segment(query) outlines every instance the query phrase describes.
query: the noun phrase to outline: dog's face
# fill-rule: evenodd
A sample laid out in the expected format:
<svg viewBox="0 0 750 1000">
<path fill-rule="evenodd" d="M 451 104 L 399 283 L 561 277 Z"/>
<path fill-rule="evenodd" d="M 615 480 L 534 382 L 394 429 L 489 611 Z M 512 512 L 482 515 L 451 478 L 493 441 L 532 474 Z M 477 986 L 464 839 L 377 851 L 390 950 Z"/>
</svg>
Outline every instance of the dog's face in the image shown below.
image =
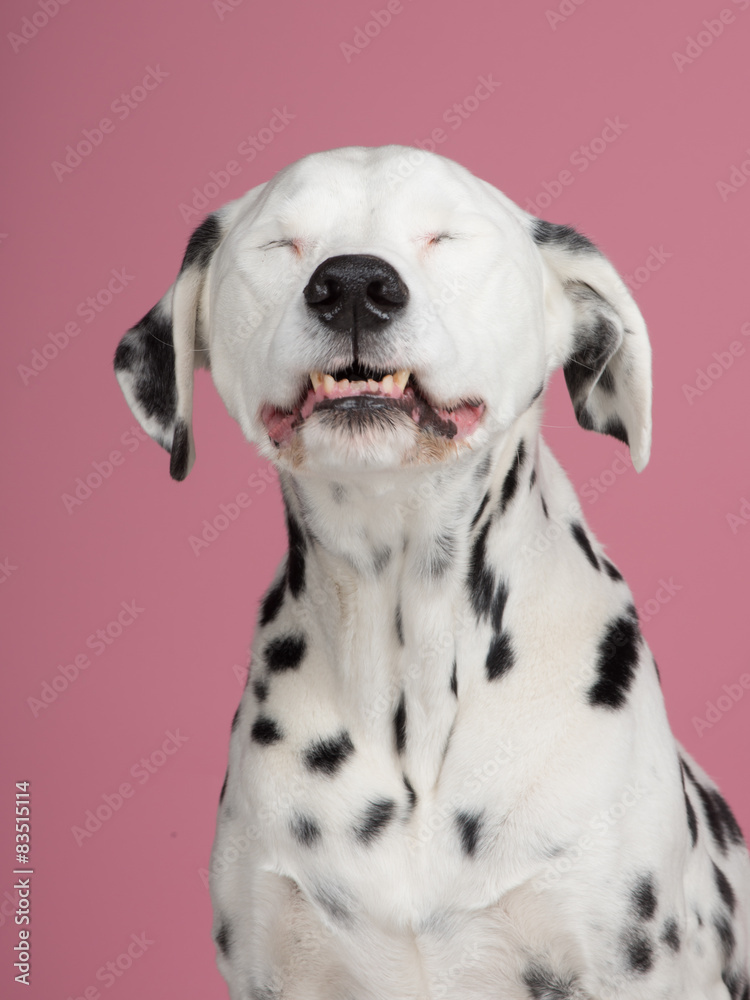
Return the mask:
<svg viewBox="0 0 750 1000">
<path fill-rule="evenodd" d="M 476 451 L 507 430 L 539 396 L 551 372 L 562 364 L 580 423 L 629 441 L 637 468 L 646 464 L 650 434 L 650 352 L 643 319 L 611 265 L 584 236 L 529 216 L 490 185 L 442 157 L 402 147 L 344 149 L 308 156 L 209 217 L 192 236 L 178 280 L 155 308 L 122 340 L 114 363 L 124 392 L 145 429 L 172 451 L 172 475 L 183 479 L 192 463 L 192 378 L 195 365 L 209 366 L 220 395 L 250 441 L 280 465 L 300 471 L 391 469 L 455 460 L 465 449 Z"/>
</svg>

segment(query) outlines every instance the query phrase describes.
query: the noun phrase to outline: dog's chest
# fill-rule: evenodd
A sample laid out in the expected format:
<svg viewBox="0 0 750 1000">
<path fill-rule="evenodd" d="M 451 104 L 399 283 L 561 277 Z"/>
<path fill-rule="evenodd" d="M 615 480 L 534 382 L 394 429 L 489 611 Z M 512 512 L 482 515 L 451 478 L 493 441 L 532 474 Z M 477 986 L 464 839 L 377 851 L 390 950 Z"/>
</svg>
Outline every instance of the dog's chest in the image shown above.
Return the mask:
<svg viewBox="0 0 750 1000">
<path fill-rule="evenodd" d="M 402 925 L 425 926 L 450 909 L 487 905 L 509 886 L 532 876 L 566 836 L 566 820 L 548 807 L 557 794 L 555 766 L 534 770 L 545 740 L 559 741 L 559 720 L 547 718 L 549 701 L 536 697 L 544 642 L 518 574 L 502 614 L 514 637 L 512 653 L 498 644 L 498 620 L 479 614 L 462 572 L 455 587 L 444 581 L 438 589 L 402 580 L 401 587 L 374 587 L 367 597 L 346 595 L 318 591 L 316 613 L 300 614 L 300 605 L 287 601 L 267 628 L 259 631 L 253 668 L 232 738 L 226 810 L 253 830 L 259 865 L 289 877 L 335 921 L 354 920 L 359 910 Z M 339 602 L 338 623 L 331 627 L 331 602 Z M 578 693 L 567 688 L 559 696 L 575 704 Z M 557 641 L 556 656 L 572 655 Z M 516 820 L 523 801 L 524 827 Z M 511 655 L 514 670 L 503 673 Z M 555 667 L 551 654 L 545 669 Z"/>
</svg>

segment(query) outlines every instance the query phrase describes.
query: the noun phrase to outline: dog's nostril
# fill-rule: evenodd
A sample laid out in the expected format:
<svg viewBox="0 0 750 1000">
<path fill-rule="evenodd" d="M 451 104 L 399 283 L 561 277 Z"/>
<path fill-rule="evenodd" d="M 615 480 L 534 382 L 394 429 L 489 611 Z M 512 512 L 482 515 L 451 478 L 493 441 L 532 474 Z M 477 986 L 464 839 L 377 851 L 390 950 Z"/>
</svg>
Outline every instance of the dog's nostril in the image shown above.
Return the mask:
<svg viewBox="0 0 750 1000">
<path fill-rule="evenodd" d="M 392 282 L 375 281 L 370 283 L 367 287 L 366 293 L 368 298 L 378 305 L 389 306 L 401 306 L 405 304 L 408 294 L 403 284 L 400 280 L 396 283 Z"/>
<path fill-rule="evenodd" d="M 312 306 L 319 306 L 332 304 L 341 297 L 341 287 L 339 283 L 333 279 L 329 279 L 324 281 L 319 281 L 315 284 L 311 281 L 306 287 L 304 291 L 304 296 L 307 303 Z"/>
</svg>

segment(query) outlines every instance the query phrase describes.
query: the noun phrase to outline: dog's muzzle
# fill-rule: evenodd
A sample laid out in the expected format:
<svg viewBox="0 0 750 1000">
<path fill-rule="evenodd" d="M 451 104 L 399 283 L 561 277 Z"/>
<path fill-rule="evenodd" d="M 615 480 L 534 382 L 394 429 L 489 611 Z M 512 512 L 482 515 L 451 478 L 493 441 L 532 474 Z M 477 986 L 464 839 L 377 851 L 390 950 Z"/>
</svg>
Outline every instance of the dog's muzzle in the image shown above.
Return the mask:
<svg viewBox="0 0 750 1000">
<path fill-rule="evenodd" d="M 395 268 L 380 257 L 362 254 L 346 254 L 328 258 L 316 268 L 303 292 L 307 310 L 316 321 L 313 336 L 328 337 L 327 350 L 349 360 L 329 371 L 313 370 L 295 405 L 285 410 L 268 403 L 261 409 L 261 418 L 271 439 L 277 447 L 288 443 L 309 417 L 316 413 L 332 428 L 346 426 L 352 434 L 373 432 L 376 428 L 393 428 L 399 420 L 426 433 L 449 440 L 466 438 L 480 421 L 485 406 L 478 402 L 462 402 L 448 409 L 427 400 L 411 370 L 393 366 L 387 334 L 393 322 L 402 316 L 409 299 L 409 290 Z"/>
</svg>

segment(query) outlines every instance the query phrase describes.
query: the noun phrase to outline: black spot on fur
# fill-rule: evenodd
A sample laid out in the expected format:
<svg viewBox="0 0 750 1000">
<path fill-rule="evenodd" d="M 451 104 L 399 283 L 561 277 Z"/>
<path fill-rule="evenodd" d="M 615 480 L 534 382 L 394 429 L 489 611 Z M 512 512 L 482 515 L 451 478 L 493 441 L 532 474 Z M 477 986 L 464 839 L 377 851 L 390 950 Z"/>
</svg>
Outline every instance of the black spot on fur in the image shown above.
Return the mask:
<svg viewBox="0 0 750 1000">
<path fill-rule="evenodd" d="M 725 962 L 728 962 L 734 951 L 736 941 L 733 929 L 729 921 L 724 914 L 714 917 L 714 926 L 716 930 L 722 950 Z"/>
<path fill-rule="evenodd" d="M 383 571 L 388 564 L 392 555 L 392 549 L 386 546 L 373 553 L 373 569 L 375 574 L 378 575 Z"/>
<path fill-rule="evenodd" d="M 404 774 L 402 777 L 407 793 L 410 810 L 415 807 L 417 800 L 417 795 L 408 777 Z"/>
<path fill-rule="evenodd" d="M 266 646 L 263 654 L 269 670 L 273 672 L 279 672 L 299 668 L 306 651 L 307 645 L 305 637 L 298 633 L 294 633 L 279 636 L 269 642 Z"/>
<path fill-rule="evenodd" d="M 722 979 L 730 995 L 731 1000 L 750 1000 L 750 984 L 747 979 L 742 973 L 736 974 L 725 970 L 722 974 Z"/>
<path fill-rule="evenodd" d="M 588 430 L 596 430 L 593 419 L 584 406 L 582 406 L 576 410 L 576 416 L 580 426 Z"/>
<path fill-rule="evenodd" d="M 305 560 L 307 545 L 306 540 L 298 522 L 287 507 L 286 518 L 289 548 L 287 566 L 287 581 L 293 597 L 297 598 L 303 592 L 305 585 L 306 564 Z"/>
<path fill-rule="evenodd" d="M 600 571 L 601 567 L 591 545 L 590 541 L 584 529 L 581 524 L 574 521 L 571 525 L 571 531 L 573 536 L 588 560 L 595 569 Z"/>
<path fill-rule="evenodd" d="M 264 987 L 258 988 L 252 987 L 249 996 L 250 1000 L 281 1000 L 281 997 L 278 991 L 271 987 Z"/>
<path fill-rule="evenodd" d="M 624 425 L 619 419 L 613 417 L 608 419 L 603 428 L 602 432 L 611 436 L 619 440 L 629 446 L 628 434 Z"/>
<path fill-rule="evenodd" d="M 457 666 L 457 661 L 454 659 L 450 682 L 450 688 L 454 696 L 458 696 Z"/>
<path fill-rule="evenodd" d="M 232 719 L 231 726 L 231 732 L 234 732 L 238 726 L 241 706 L 238 706 L 236 710 Z"/>
<path fill-rule="evenodd" d="M 477 617 L 481 619 L 489 614 L 495 585 L 494 576 L 486 561 L 486 549 L 488 533 L 492 522 L 491 517 L 480 532 L 473 545 L 470 560 L 467 582 L 472 606 Z"/>
<path fill-rule="evenodd" d="M 578 253 L 599 253 L 598 248 L 587 237 L 570 226 L 561 224 L 555 224 L 540 219 L 535 222 L 532 232 L 532 237 L 538 245 L 550 245 L 563 250 Z"/>
<path fill-rule="evenodd" d="M 500 502 L 500 513 L 503 514 L 514 497 L 517 490 L 519 478 L 519 473 L 525 459 L 526 451 L 525 441 L 521 439 L 518 446 L 513 462 L 505 477 L 502 488 Z"/>
<path fill-rule="evenodd" d="M 622 575 L 614 564 L 605 558 L 603 558 L 602 561 L 607 575 L 614 581 L 623 581 L 623 577 Z"/>
<path fill-rule="evenodd" d="M 537 478 L 537 471 L 535 466 L 532 470 L 530 477 L 529 484 L 529 489 L 532 490 L 536 482 Z"/>
<path fill-rule="evenodd" d="M 355 830 L 355 835 L 361 843 L 368 844 L 378 837 L 391 819 L 397 804 L 392 800 L 380 800 L 369 804 L 362 820 Z"/>
<path fill-rule="evenodd" d="M 484 495 L 482 500 L 471 522 L 470 531 L 474 528 L 480 519 L 490 499 L 490 493 L 488 490 Z"/>
<path fill-rule="evenodd" d="M 403 623 L 401 606 L 399 602 L 396 608 L 395 619 L 395 626 L 397 638 L 400 646 L 404 647 L 404 640 Z"/>
<path fill-rule="evenodd" d="M 730 912 L 734 912 L 736 903 L 735 894 L 724 872 L 712 861 L 713 872 L 715 883 L 722 899 Z"/>
<path fill-rule="evenodd" d="M 730 808 L 719 792 L 715 789 L 706 789 L 698 782 L 688 764 L 682 759 L 682 766 L 685 773 L 693 785 L 701 800 L 704 814 L 714 839 L 722 854 L 727 853 L 729 843 L 740 845 L 744 843 L 742 832 Z"/>
<path fill-rule="evenodd" d="M 319 886 L 313 894 L 314 899 L 328 914 L 335 922 L 345 925 L 350 923 L 351 919 L 351 913 L 345 896 L 341 892 L 330 886 Z"/>
<path fill-rule="evenodd" d="M 653 948 L 649 939 L 637 931 L 633 931 L 627 937 L 625 942 L 626 962 L 631 971 L 641 974 L 647 973 L 653 967 Z"/>
<path fill-rule="evenodd" d="M 492 458 L 491 454 L 487 454 L 475 471 L 475 478 L 480 481 L 486 477 L 489 472 L 491 466 Z"/>
<path fill-rule="evenodd" d="M 481 816 L 477 814 L 473 814 L 461 811 L 457 813 L 455 817 L 461 840 L 462 849 L 467 856 L 473 857 L 476 851 L 482 822 Z"/>
<path fill-rule="evenodd" d="M 674 953 L 678 953 L 681 947 L 681 943 L 677 921 L 672 917 L 665 922 L 661 937 L 661 941 L 669 947 Z"/>
<path fill-rule="evenodd" d="M 455 552 L 455 540 L 451 535 L 441 534 L 434 539 L 428 555 L 425 568 L 427 573 L 433 580 L 443 576 L 452 563 Z"/>
<path fill-rule="evenodd" d="M 640 877 L 634 885 L 631 891 L 631 900 L 634 911 L 636 915 L 640 920 L 647 921 L 651 920 L 655 915 L 657 907 L 657 899 L 652 875 L 646 875 Z"/>
<path fill-rule="evenodd" d="M 177 397 L 172 327 L 171 319 L 163 314 L 159 306 L 154 306 L 137 325 L 127 332 L 118 345 L 114 359 L 115 372 L 128 371 L 133 377 L 133 390 L 136 400 L 148 417 L 154 417 L 166 429 L 171 425 L 176 413 Z"/>
<path fill-rule="evenodd" d="M 536 401 L 542 394 L 544 390 L 545 384 L 543 381 L 538 388 L 534 393 L 531 399 L 532 403 Z"/>
<path fill-rule="evenodd" d="M 225 957 L 228 956 L 230 948 L 230 929 L 227 922 L 223 920 L 220 925 L 215 937 L 215 941 L 220 950 Z"/>
<path fill-rule="evenodd" d="M 300 815 L 294 817 L 290 825 L 292 834 L 299 843 L 304 846 L 313 846 L 320 839 L 321 833 L 320 829 L 316 822 L 309 817 Z"/>
<path fill-rule="evenodd" d="M 528 967 L 523 974 L 523 981 L 529 991 L 531 1000 L 572 1000 L 573 994 L 576 984 L 575 977 L 563 978 L 542 965 L 535 964 Z"/>
<path fill-rule="evenodd" d="M 272 587 L 266 594 L 261 605 L 260 625 L 265 626 L 273 622 L 276 618 L 283 604 L 285 592 L 286 581 L 283 575 Z"/>
<path fill-rule="evenodd" d="M 696 815 L 691 802 L 685 789 L 684 795 L 685 799 L 687 823 L 691 836 L 692 847 L 695 847 L 698 837 L 698 828 Z"/>
<path fill-rule="evenodd" d="M 742 831 L 727 802 L 717 790 L 713 789 L 711 795 L 716 812 L 719 816 L 727 837 L 730 842 L 738 846 L 744 844 L 744 839 Z"/>
<path fill-rule="evenodd" d="M 194 264 L 202 268 L 208 264 L 222 236 L 221 226 L 216 215 L 211 214 L 195 229 L 189 239 L 182 263 L 181 271 Z"/>
<path fill-rule="evenodd" d="M 264 680 L 257 678 L 253 683 L 253 691 L 257 700 L 260 702 L 264 702 L 268 695 L 268 685 Z"/>
<path fill-rule="evenodd" d="M 331 776 L 335 774 L 345 762 L 354 753 L 354 747 L 348 732 L 342 731 L 339 735 L 328 739 L 315 741 L 306 750 L 304 756 L 305 763 L 310 770 Z"/>
<path fill-rule="evenodd" d="M 597 665 L 598 679 L 589 690 L 589 704 L 614 709 L 622 707 L 635 675 L 639 651 L 640 637 L 635 610 L 631 605 L 626 616 L 622 615 L 609 623 L 599 645 Z"/>
<path fill-rule="evenodd" d="M 396 749 L 399 754 L 403 753 L 406 745 L 406 711 L 405 696 L 402 692 L 394 717 L 394 726 Z"/>
<path fill-rule="evenodd" d="M 549 518 L 549 514 L 547 505 L 543 496 L 540 495 L 541 503 L 543 511 L 544 514 L 546 518 Z"/>
<path fill-rule="evenodd" d="M 189 452 L 189 430 L 186 422 L 181 418 L 176 421 L 171 448 L 170 469 L 170 476 L 177 481 L 183 481 L 188 474 Z"/>
<path fill-rule="evenodd" d="M 224 780 L 220 791 L 220 795 L 219 804 L 221 805 L 224 799 L 226 793 L 228 781 L 228 769 L 224 778 Z"/>
<path fill-rule="evenodd" d="M 574 350 L 563 367 L 566 384 L 580 425 L 587 429 L 596 429 L 590 413 L 586 408 L 588 398 L 605 367 L 619 345 L 620 334 L 614 323 L 604 311 L 610 311 L 604 300 L 588 286 L 577 285 L 575 289 L 575 297 L 579 300 L 586 299 L 593 304 L 593 318 L 577 326 L 574 336 Z M 619 421 L 612 419 L 601 429 L 606 433 L 612 433 L 606 428 L 610 424 L 615 425 Z"/>
<path fill-rule="evenodd" d="M 614 395 L 616 392 L 616 386 L 613 374 L 607 367 L 601 373 L 597 386 L 600 389 L 607 395 Z"/>
<path fill-rule="evenodd" d="M 515 656 L 511 640 L 507 630 L 495 635 L 491 640 L 486 660 L 486 671 L 488 680 L 493 681 L 504 675 L 513 665 L 515 661 Z"/>
<path fill-rule="evenodd" d="M 278 724 L 268 717 L 262 716 L 258 716 L 253 725 L 250 738 L 261 745 L 268 745 L 276 743 L 282 740 L 283 734 Z"/>
<path fill-rule="evenodd" d="M 504 612 L 508 597 L 508 587 L 504 580 L 500 580 L 492 602 L 491 613 L 491 622 L 494 630 L 498 633 L 501 632 Z"/>
</svg>

